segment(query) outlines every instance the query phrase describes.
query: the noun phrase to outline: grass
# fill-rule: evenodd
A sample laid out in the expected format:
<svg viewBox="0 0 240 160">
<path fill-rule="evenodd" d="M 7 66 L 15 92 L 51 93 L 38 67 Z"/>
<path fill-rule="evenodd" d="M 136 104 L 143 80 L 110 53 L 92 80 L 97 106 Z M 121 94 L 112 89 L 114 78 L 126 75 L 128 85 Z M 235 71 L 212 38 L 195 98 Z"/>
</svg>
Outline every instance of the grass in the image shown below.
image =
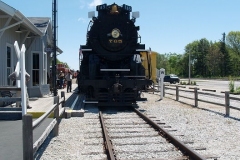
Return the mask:
<svg viewBox="0 0 240 160">
<path fill-rule="evenodd" d="M 240 86 L 236 87 L 235 86 L 235 80 L 231 77 L 229 77 L 230 82 L 229 83 L 229 89 L 230 93 L 235 94 L 240 94 Z"/>
</svg>

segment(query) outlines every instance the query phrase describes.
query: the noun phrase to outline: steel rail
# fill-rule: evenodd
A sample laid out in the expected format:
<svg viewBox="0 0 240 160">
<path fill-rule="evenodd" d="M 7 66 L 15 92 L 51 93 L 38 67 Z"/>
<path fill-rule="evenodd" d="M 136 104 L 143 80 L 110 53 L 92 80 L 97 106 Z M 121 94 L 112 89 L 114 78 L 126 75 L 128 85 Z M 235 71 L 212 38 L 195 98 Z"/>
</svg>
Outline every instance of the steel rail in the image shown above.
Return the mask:
<svg viewBox="0 0 240 160">
<path fill-rule="evenodd" d="M 105 143 L 104 141 L 106 149 L 108 153 L 108 155 L 110 159 L 111 160 L 116 160 L 116 156 L 115 158 L 113 147 L 111 141 L 110 143 L 110 139 L 108 135 L 108 132 L 104 123 L 102 112 L 100 110 L 99 115 L 99 116 L 101 124 L 104 137 Z"/>
<path fill-rule="evenodd" d="M 136 109 L 137 108 L 132 107 L 135 112 L 149 124 L 151 125 L 160 132 L 166 137 L 170 140 L 170 142 L 174 144 L 175 146 L 179 147 L 180 150 L 186 155 L 195 160 L 204 160 L 207 159 L 203 157 L 193 150 L 187 146 L 182 142 L 175 137 L 169 133 L 164 129 L 160 127 L 157 123 L 154 122 L 146 116 Z"/>
</svg>

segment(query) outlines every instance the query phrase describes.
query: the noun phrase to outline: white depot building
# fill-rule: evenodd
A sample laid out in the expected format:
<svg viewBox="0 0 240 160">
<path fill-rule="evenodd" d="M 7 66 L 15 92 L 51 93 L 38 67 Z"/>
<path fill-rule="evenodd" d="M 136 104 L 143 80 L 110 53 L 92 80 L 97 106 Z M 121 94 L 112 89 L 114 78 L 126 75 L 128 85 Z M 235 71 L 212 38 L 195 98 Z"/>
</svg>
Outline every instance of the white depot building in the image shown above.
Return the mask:
<svg viewBox="0 0 240 160">
<path fill-rule="evenodd" d="M 52 54 L 51 50 L 45 50 L 48 48 L 53 48 L 53 33 L 51 21 L 51 18 L 47 17 L 25 17 L 21 12 L 1 1 L 0 2 L 0 86 L 11 86 L 13 85 L 12 81 L 7 76 L 13 72 L 14 72 L 16 65 L 18 61 L 17 55 L 15 51 L 14 46 L 16 40 L 21 50 L 22 44 L 24 44 L 26 48 L 25 57 L 25 66 L 26 70 L 30 75 L 30 80 L 27 84 L 28 91 L 29 97 L 41 97 L 42 95 L 40 88 L 48 83 L 48 76 L 50 76 L 50 67 L 52 63 Z M 62 52 L 58 47 L 57 52 L 61 54 Z"/>
</svg>

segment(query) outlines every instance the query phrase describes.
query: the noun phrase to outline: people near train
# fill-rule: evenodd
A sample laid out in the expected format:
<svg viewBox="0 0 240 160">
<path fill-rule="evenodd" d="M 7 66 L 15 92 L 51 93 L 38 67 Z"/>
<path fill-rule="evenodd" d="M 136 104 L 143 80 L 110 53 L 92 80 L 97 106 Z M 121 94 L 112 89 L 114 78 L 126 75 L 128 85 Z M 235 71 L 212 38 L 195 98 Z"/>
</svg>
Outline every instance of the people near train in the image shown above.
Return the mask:
<svg viewBox="0 0 240 160">
<path fill-rule="evenodd" d="M 80 93 L 80 73 L 78 69 L 77 72 L 77 79 L 78 89 L 78 93 Z"/>
<path fill-rule="evenodd" d="M 67 82 L 67 94 L 70 90 L 71 93 L 72 87 L 72 74 L 70 70 L 66 75 L 65 78 Z"/>
<path fill-rule="evenodd" d="M 64 78 L 64 74 L 61 70 L 60 72 L 59 77 L 59 88 L 62 89 L 63 88 Z"/>
<path fill-rule="evenodd" d="M 27 109 L 31 109 L 32 107 L 29 106 L 29 97 L 28 95 L 26 83 L 30 80 L 30 76 L 26 71 L 25 73 L 25 82 L 26 80 L 25 85 L 26 97 L 26 101 Z M 20 80 L 21 78 L 21 72 L 19 72 L 19 76 L 17 78 L 17 74 L 18 73 L 15 72 L 11 73 L 8 77 L 13 81 L 13 85 L 16 85 L 17 80 Z M 16 97 L 21 97 L 21 91 L 17 91 L 16 93 Z M 16 102 L 16 107 L 21 107 L 20 102 Z"/>
</svg>

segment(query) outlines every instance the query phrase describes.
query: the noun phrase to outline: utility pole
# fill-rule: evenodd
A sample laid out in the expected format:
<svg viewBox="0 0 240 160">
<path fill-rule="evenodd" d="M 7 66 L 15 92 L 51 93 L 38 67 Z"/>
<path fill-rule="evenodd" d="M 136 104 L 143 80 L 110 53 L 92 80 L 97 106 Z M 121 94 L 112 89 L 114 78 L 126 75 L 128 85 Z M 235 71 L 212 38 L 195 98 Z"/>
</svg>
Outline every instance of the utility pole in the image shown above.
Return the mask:
<svg viewBox="0 0 240 160">
<path fill-rule="evenodd" d="M 191 66 L 190 59 L 191 61 L 190 56 L 190 51 L 189 54 L 189 78 L 188 83 L 190 86 L 190 82 L 191 72 L 190 74 L 191 70 Z"/>
<path fill-rule="evenodd" d="M 56 0 L 54 0 L 53 7 L 53 17 L 54 21 L 53 26 L 54 31 L 53 44 L 54 42 L 53 46 L 54 44 L 53 49 L 54 53 L 53 54 L 53 58 L 54 58 L 52 66 L 53 76 L 53 90 L 54 96 L 57 96 L 56 80 L 56 59 L 57 61 L 56 54 L 57 56 L 56 51 L 57 47 L 56 46 L 56 27 L 57 29 L 56 24 L 56 9 L 57 11 L 56 6 Z"/>
</svg>

